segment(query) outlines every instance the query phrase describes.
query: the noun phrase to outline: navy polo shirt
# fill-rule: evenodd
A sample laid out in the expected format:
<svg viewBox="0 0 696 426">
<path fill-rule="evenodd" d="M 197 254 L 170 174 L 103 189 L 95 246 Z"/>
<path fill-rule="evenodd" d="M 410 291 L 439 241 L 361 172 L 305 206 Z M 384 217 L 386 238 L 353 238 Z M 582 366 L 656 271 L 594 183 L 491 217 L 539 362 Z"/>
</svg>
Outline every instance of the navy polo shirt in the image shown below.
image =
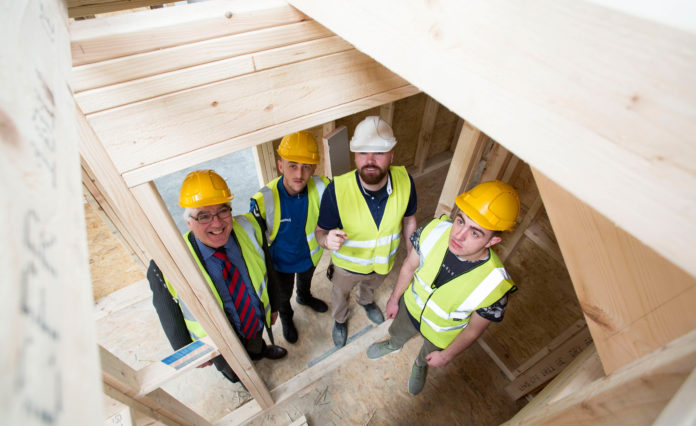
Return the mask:
<svg viewBox="0 0 696 426">
<path fill-rule="evenodd" d="M 284 273 L 297 273 L 304 272 L 313 267 L 306 236 L 305 230 L 308 208 L 308 193 L 306 185 L 302 192 L 292 196 L 287 193 L 283 183 L 283 175 L 277 184 L 280 203 L 280 222 L 276 237 L 270 246 L 270 254 L 275 270 Z M 251 199 L 251 213 L 258 211 L 256 200 Z"/>
<path fill-rule="evenodd" d="M 318 226 L 324 230 L 343 229 L 338 210 L 336 198 L 334 182 L 331 181 L 324 192 L 321 202 Z M 360 181 L 357 170 L 354 173 L 357 184 L 366 201 L 376 225 L 379 228 L 387 202 L 391 186 L 391 174 L 389 171 L 389 177 L 388 181 L 383 187 L 376 191 L 370 191 L 363 187 Z M 414 215 L 417 209 L 417 200 L 415 186 L 413 179 L 409 174 L 411 189 L 408 204 L 404 216 L 406 217 Z"/>
</svg>

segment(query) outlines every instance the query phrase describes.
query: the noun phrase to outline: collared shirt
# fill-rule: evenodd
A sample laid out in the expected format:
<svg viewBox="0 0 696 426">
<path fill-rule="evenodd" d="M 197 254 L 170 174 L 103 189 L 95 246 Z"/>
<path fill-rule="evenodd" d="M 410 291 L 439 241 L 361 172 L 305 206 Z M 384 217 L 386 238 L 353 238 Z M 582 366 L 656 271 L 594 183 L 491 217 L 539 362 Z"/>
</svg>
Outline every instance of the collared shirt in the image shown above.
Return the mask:
<svg viewBox="0 0 696 426">
<path fill-rule="evenodd" d="M 270 246 L 271 257 L 275 270 L 285 273 L 293 273 L 304 272 L 310 269 L 313 265 L 309 250 L 305 230 L 309 200 L 307 186 L 301 192 L 292 196 L 287 193 L 283 183 L 284 178 L 282 175 L 277 185 L 279 195 L 281 220 L 274 240 Z M 259 217 L 257 201 L 252 198 L 250 211 Z"/>
<path fill-rule="evenodd" d="M 391 180 L 391 173 L 389 173 L 387 182 L 383 187 L 376 191 L 370 191 L 363 187 L 360 181 L 357 170 L 355 170 L 355 176 L 358 187 L 362 193 L 369 208 L 377 227 L 379 227 L 390 194 L 392 189 Z M 341 229 L 343 228 L 338 210 L 336 198 L 334 182 L 332 180 L 325 190 L 322 198 L 318 222 L 318 226 L 324 230 Z M 411 186 L 411 190 L 407 207 L 404 216 L 406 217 L 414 215 L 417 209 L 417 200 L 413 178 L 409 175 Z"/>
<path fill-rule="evenodd" d="M 216 250 L 204 244 L 197 238 L 195 238 L 199 250 L 203 259 L 205 267 L 218 292 L 228 319 L 234 326 L 236 330 L 241 330 L 239 315 L 234 306 L 234 302 L 229 290 L 226 286 L 223 276 L 223 269 L 222 262 L 218 259 L 213 257 Z M 231 235 L 224 246 L 226 255 L 230 261 L 238 270 L 242 279 L 246 285 L 246 291 L 255 307 L 259 323 L 258 329 L 262 329 L 265 322 L 264 314 L 265 312 L 251 282 L 246 265 L 243 259 L 241 251 Z"/>
</svg>

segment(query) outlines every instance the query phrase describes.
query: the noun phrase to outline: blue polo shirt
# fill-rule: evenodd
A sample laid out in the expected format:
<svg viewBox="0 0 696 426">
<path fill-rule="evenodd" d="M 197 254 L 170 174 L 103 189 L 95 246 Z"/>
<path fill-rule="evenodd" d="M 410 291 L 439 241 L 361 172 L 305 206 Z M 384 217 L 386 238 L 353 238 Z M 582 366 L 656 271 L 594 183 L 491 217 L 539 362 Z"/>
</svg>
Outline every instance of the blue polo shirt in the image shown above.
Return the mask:
<svg viewBox="0 0 696 426">
<path fill-rule="evenodd" d="M 223 269 L 222 262 L 218 259 L 213 257 L 215 249 L 203 244 L 198 238 L 194 238 L 204 262 L 205 268 L 214 284 L 223 304 L 223 308 L 226 314 L 228 319 L 235 329 L 241 332 L 240 319 L 229 290 L 226 286 L 223 276 Z M 241 251 L 231 235 L 227 242 L 224 246 L 226 254 L 231 263 L 238 269 L 241 277 L 246 285 L 246 291 L 254 305 L 259 323 L 257 329 L 262 330 L 265 323 L 265 312 L 251 282 L 246 265 L 243 259 Z"/>
<path fill-rule="evenodd" d="M 270 246 L 270 254 L 275 270 L 284 273 L 297 273 L 304 272 L 313 267 L 305 230 L 308 208 L 308 193 L 306 185 L 302 192 L 292 196 L 287 193 L 283 183 L 283 175 L 277 184 L 280 201 L 280 222 L 276 237 Z M 258 208 L 256 200 L 252 199 L 250 208 L 250 212 L 257 214 Z"/>
<path fill-rule="evenodd" d="M 324 230 L 343 229 L 340 218 L 336 198 L 334 182 L 332 180 L 327 187 L 322 197 L 318 222 L 318 226 Z M 363 195 L 372 215 L 375 223 L 378 228 L 381 222 L 388 198 L 391 192 L 391 174 L 389 171 L 389 177 L 387 182 L 383 187 L 376 191 L 370 191 L 363 187 L 360 181 L 357 170 L 354 173 L 357 185 Z M 411 188 L 408 204 L 404 216 L 406 217 L 414 215 L 417 209 L 417 198 L 413 179 L 409 173 Z"/>
</svg>

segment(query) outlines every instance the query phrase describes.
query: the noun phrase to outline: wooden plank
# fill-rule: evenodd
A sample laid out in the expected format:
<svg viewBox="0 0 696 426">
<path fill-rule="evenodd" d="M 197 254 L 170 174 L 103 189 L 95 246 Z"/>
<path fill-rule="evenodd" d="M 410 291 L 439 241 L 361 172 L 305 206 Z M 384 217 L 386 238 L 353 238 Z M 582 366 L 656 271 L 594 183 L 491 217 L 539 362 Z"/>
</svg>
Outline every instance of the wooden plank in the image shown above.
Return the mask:
<svg viewBox="0 0 696 426">
<path fill-rule="evenodd" d="M 515 369 L 513 373 L 516 377 L 528 370 L 543 359 L 549 354 L 582 330 L 587 327 L 586 323 L 584 319 L 580 319 L 567 329 L 557 336 L 547 345 Z"/>
<path fill-rule="evenodd" d="M 162 0 L 67 0 L 68 14 L 70 18 L 92 15 L 142 7 L 153 5 L 162 5 Z"/>
<path fill-rule="evenodd" d="M 152 297 L 148 281 L 144 279 L 114 292 L 104 297 L 99 299 L 95 302 L 94 313 L 94 319 L 97 321 L 115 312 Z"/>
<path fill-rule="evenodd" d="M 509 421 L 513 422 L 526 417 L 537 411 L 542 409 L 549 404 L 571 394 L 595 381 L 604 377 L 604 373 L 595 347 L 592 343 L 579 355 L 557 376 L 546 386 L 526 405 Z"/>
<path fill-rule="evenodd" d="M 393 102 L 390 102 L 390 103 L 380 106 L 380 118 L 381 118 L 385 121 L 391 126 L 393 123 L 393 119 L 395 107 Z"/>
<path fill-rule="evenodd" d="M 689 333 L 642 358 L 617 370 L 609 376 L 595 381 L 564 398 L 531 412 L 525 412 L 523 417 L 518 415 L 505 424 L 510 425 L 553 424 L 566 423 L 571 419 L 574 424 L 613 425 L 620 419 L 622 424 L 651 424 L 696 366 L 696 330 Z"/>
<path fill-rule="evenodd" d="M 161 410 L 155 409 L 127 395 L 122 391 L 104 382 L 103 386 L 104 394 L 117 401 L 128 406 L 133 410 L 144 414 L 166 425 L 177 426 L 184 424 L 190 424 L 182 418 L 174 416 L 178 420 L 173 420 L 165 415 Z M 152 404 L 150 401 L 145 401 L 148 402 Z"/>
<path fill-rule="evenodd" d="M 253 72 L 254 66 L 251 56 L 243 56 L 179 70 L 86 91 L 76 94 L 75 99 L 85 114 L 88 114 L 123 105 L 152 98 L 182 90 L 187 89 Z"/>
<path fill-rule="evenodd" d="M 436 99 L 593 208 L 696 277 L 696 264 L 693 243 L 696 239 L 696 146 L 692 141 L 696 130 L 696 56 L 691 53 L 696 45 L 696 33 L 692 19 L 686 31 L 672 21 L 686 22 L 691 6 L 678 0 L 668 0 L 658 15 L 633 15 L 640 2 L 627 2 L 620 11 L 589 0 L 543 0 L 531 7 L 513 0 L 494 0 L 415 2 L 404 8 L 398 0 L 384 1 L 290 0 L 290 3 Z"/>
<path fill-rule="evenodd" d="M 420 173 L 423 171 L 428 155 L 429 147 L 431 140 L 439 105 L 436 100 L 430 97 L 426 97 L 426 101 L 418 137 L 414 163 L 416 169 L 416 173 Z"/>
<path fill-rule="evenodd" d="M 84 210 L 72 95 L 68 86 L 70 75 L 69 38 L 66 9 L 60 0 L 2 2 L 0 9 L 0 168 L 0 219 L 5 225 L 0 240 L 0 255 L 2 315 L 0 329 L 3 345 L 0 355 L 3 377 L 0 383 L 0 423 L 11 425 L 94 425 L 103 422 L 102 396 L 92 309 Z"/>
<path fill-rule="evenodd" d="M 492 180 L 502 180 L 503 175 L 507 168 L 507 166 L 511 159 L 512 154 L 500 144 L 495 143 L 486 160 L 486 166 L 481 177 L 481 182 L 484 182 Z"/>
<path fill-rule="evenodd" d="M 230 0 L 195 3 L 110 17 L 72 22 L 70 26 L 73 65 L 81 65 L 180 45 L 193 42 L 298 22 L 304 19 L 304 15 L 281 0 L 260 0 L 252 2 L 241 0 Z"/>
<path fill-rule="evenodd" d="M 653 424 L 656 426 L 672 426 L 677 425 L 686 426 L 696 424 L 696 404 L 694 404 L 694 395 L 696 395 L 696 369 L 694 369 L 680 388 L 660 414 Z"/>
<path fill-rule="evenodd" d="M 88 120 L 109 152 L 110 157 L 121 173 L 181 154 L 190 152 L 227 139 L 291 120 L 378 93 L 402 87 L 406 82 L 357 50 L 344 52 L 270 69 L 99 113 L 92 114 Z"/>
<path fill-rule="evenodd" d="M 538 194 L 537 196 L 525 214 L 521 222 L 516 226 L 514 231 L 511 236 L 505 238 L 504 249 L 500 253 L 500 259 L 504 262 L 516 249 L 529 226 L 537 217 L 543 208 L 543 204 L 540 196 Z"/>
<path fill-rule="evenodd" d="M 147 204 L 155 203 L 150 210 L 143 209 L 132 193 L 126 186 L 110 160 L 101 143 L 88 124 L 86 119 L 76 106 L 77 112 L 81 159 L 93 170 L 97 180 L 103 183 L 106 196 L 115 201 L 114 206 L 119 206 L 118 214 L 142 243 L 164 273 L 173 284 L 181 299 L 211 337 L 234 370 L 260 404 L 265 407 L 271 405 L 270 395 L 252 365 L 225 316 L 219 308 L 199 269 L 195 266 L 171 218 L 168 214 L 159 195 L 151 184 L 139 192 Z M 170 227 L 165 235 L 178 236 L 165 245 L 157 233 L 163 228 Z M 150 221 L 155 213 L 163 217 L 156 231 Z M 177 250 L 177 261 L 169 254 L 172 249 Z M 193 283 L 197 290 L 193 290 L 189 283 Z M 236 359 L 233 351 L 239 354 Z M 180 267 L 187 272 L 185 276 Z"/>
<path fill-rule="evenodd" d="M 277 170 L 276 159 L 273 147 L 273 141 L 254 146 L 252 151 L 259 181 L 259 185 L 260 187 L 265 185 L 279 175 Z"/>
<path fill-rule="evenodd" d="M 588 329 L 584 327 L 580 331 L 551 351 L 533 366 L 519 375 L 515 380 L 505 387 L 506 392 L 514 399 L 518 399 L 547 382 L 557 375 L 576 357 L 588 346 L 593 342 Z"/>
<path fill-rule="evenodd" d="M 131 407 L 128 406 L 106 395 L 103 396 L 104 402 L 104 425 L 133 426 L 133 421 L 131 413 Z"/>
<path fill-rule="evenodd" d="M 378 106 L 384 103 L 404 98 L 418 93 L 418 88 L 408 85 L 325 109 L 315 113 L 306 115 L 213 144 L 206 147 L 170 158 L 148 166 L 141 167 L 130 172 L 123 173 L 123 177 L 129 186 L 134 186 L 157 178 L 196 164 L 213 159 L 275 139 L 279 138 L 298 129 L 309 128 L 351 114 Z"/>
<path fill-rule="evenodd" d="M 533 174 L 543 200 L 579 300 L 607 374 L 662 346 L 671 340 L 696 328 L 696 311 L 687 307 L 696 303 L 696 280 L 652 250 L 653 246 L 647 247 L 586 204 L 577 199 L 538 171 L 533 169 Z M 672 314 L 680 311 L 678 317 Z"/>
<path fill-rule="evenodd" d="M 282 26 L 257 30 L 234 35 L 192 42 L 168 48 L 116 58 L 74 67 L 74 73 L 72 85 L 74 91 L 78 92 L 152 76 L 187 68 L 225 60 L 240 56 L 315 39 L 325 39 L 333 34 L 314 21 L 306 21 Z M 321 44 L 315 49 L 331 50 Z M 336 46 L 335 41 L 332 45 L 330 40 L 335 40 L 335 36 L 329 40 L 329 46 Z M 285 51 L 276 52 L 277 56 Z"/>
<path fill-rule="evenodd" d="M 253 54 L 253 58 L 256 70 L 261 70 L 314 58 L 353 49 L 352 45 L 341 38 L 337 36 L 331 36 L 305 42 L 292 44 L 288 46 L 267 50 Z M 312 21 L 308 23 L 315 25 L 319 25 Z"/>
<path fill-rule="evenodd" d="M 471 179 L 483 152 L 483 150 L 488 139 L 487 136 L 467 122 L 463 127 L 451 163 L 457 165 L 449 169 L 438 204 L 435 215 L 436 218 L 442 214 L 450 214 L 453 207 L 455 198 L 464 190 Z"/>
</svg>

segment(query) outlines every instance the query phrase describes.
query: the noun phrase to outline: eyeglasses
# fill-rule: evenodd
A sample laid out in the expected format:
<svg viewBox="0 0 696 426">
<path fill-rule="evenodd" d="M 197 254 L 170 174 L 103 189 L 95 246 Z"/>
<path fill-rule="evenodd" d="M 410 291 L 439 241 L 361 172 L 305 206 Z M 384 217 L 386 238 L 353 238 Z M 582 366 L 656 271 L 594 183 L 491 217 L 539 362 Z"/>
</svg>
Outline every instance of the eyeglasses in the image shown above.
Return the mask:
<svg viewBox="0 0 696 426">
<path fill-rule="evenodd" d="M 207 212 L 203 212 L 199 213 L 196 217 L 189 215 L 192 219 L 196 220 L 200 224 L 208 224 L 212 222 L 214 217 L 217 216 L 219 220 L 228 219 L 231 215 L 231 207 L 224 207 L 219 210 L 216 214 L 212 214 Z"/>
</svg>

